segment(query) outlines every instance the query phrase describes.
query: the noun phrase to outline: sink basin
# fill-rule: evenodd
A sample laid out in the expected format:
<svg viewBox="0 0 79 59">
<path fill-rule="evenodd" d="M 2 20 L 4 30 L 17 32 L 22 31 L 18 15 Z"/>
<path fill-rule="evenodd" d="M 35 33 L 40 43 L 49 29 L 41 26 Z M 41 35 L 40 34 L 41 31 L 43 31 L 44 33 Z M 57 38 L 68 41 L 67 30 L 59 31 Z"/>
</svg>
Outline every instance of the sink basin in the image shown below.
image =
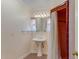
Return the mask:
<svg viewBox="0 0 79 59">
<path fill-rule="evenodd" d="M 40 38 L 34 38 L 33 40 L 38 42 L 42 42 L 46 41 L 46 39 Z"/>
<path fill-rule="evenodd" d="M 35 43 L 38 45 L 38 49 L 37 56 L 42 56 L 42 43 L 47 40 L 43 38 L 35 38 L 32 40 L 36 42 Z"/>
</svg>

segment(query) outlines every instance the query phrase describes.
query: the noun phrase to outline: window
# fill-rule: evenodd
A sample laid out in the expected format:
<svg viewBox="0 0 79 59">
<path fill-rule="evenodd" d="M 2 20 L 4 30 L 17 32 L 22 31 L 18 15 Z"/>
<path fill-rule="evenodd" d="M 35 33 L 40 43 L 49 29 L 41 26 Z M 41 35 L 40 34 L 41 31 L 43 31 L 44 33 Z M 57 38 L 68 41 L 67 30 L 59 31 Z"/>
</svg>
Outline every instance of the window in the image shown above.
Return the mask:
<svg viewBox="0 0 79 59">
<path fill-rule="evenodd" d="M 36 32 L 36 20 L 34 19 L 32 19 L 31 27 L 31 31 Z"/>
<path fill-rule="evenodd" d="M 47 21 L 47 26 L 46 31 L 49 32 L 50 32 L 50 17 Z"/>
</svg>

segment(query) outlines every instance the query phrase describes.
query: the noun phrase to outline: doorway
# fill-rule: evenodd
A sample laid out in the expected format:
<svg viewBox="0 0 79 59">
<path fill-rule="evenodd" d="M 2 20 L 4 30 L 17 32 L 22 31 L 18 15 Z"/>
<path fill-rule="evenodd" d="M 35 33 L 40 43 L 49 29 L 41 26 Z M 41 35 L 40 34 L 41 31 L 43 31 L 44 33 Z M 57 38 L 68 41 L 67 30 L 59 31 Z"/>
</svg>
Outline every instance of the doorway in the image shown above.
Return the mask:
<svg viewBox="0 0 79 59">
<path fill-rule="evenodd" d="M 61 58 L 62 59 L 69 59 L 69 10 L 68 1 L 66 1 L 63 5 L 57 6 L 57 7 L 52 9 L 51 12 L 52 14 L 52 12 L 56 12 L 57 18 L 57 29 L 58 35 L 57 33 L 58 39 L 57 38 L 58 44 L 58 54 Z"/>
</svg>

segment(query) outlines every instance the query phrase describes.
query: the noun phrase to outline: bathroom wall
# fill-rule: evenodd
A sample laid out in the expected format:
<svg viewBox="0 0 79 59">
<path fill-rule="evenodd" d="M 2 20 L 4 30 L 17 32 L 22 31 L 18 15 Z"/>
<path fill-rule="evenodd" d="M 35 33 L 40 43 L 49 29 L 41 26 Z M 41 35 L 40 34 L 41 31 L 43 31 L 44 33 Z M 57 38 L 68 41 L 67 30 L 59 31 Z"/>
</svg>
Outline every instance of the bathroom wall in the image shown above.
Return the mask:
<svg viewBox="0 0 79 59">
<path fill-rule="evenodd" d="M 2 17 L 1 22 L 1 59 L 20 59 L 18 58 L 22 59 L 20 57 L 25 55 L 26 56 L 30 51 L 31 40 L 32 38 L 31 37 L 32 33 L 30 32 L 21 32 L 22 29 L 25 23 L 29 23 L 30 19 L 30 9 L 27 5 L 26 7 L 21 4 L 22 3 L 17 2 L 17 0 L 2 0 L 1 3 L 1 7 L 2 5 L 1 10 L 1 19 Z M 27 24 L 26 27 L 28 26 Z M 30 28 L 30 25 L 29 26 Z"/>
<path fill-rule="evenodd" d="M 50 14 L 51 22 L 51 27 L 50 38 L 48 42 L 48 46 L 49 44 L 48 49 L 48 59 L 61 59 L 58 55 L 58 41 L 57 40 L 58 38 L 57 33 L 58 35 L 57 30 L 57 12 L 54 12 Z"/>
<path fill-rule="evenodd" d="M 46 41 L 44 43 L 42 47 L 43 48 L 43 54 L 46 54 L 47 55 L 48 54 L 48 40 L 49 40 L 49 32 L 33 32 L 33 36 L 32 36 L 33 38 L 37 38 L 39 36 L 39 34 L 41 34 L 40 36 L 42 36 L 45 37 Z M 36 44 L 34 41 L 32 41 L 32 47 L 31 47 L 31 51 L 32 53 L 37 53 L 38 50 L 37 48 L 39 47 Z M 42 34 L 44 34 L 42 35 Z"/>
<path fill-rule="evenodd" d="M 75 0 L 75 48 L 77 52 L 78 50 L 78 0 Z"/>
<path fill-rule="evenodd" d="M 75 0 L 75 50 L 78 51 L 78 0 Z M 78 59 L 77 55 L 76 57 L 75 55 L 75 59 Z"/>
<path fill-rule="evenodd" d="M 78 19 L 74 17 L 77 17 L 77 10 L 74 9 L 77 7 L 75 3 L 76 3 L 75 0 L 69 0 L 69 59 L 75 59 L 75 58 L 72 54 L 74 50 L 75 52 L 75 46 L 76 48 L 75 43 L 76 42 L 77 42 L 78 38 L 77 40 L 77 27 L 76 25 L 78 24 L 76 23 Z M 76 6 L 76 7 L 75 8 L 75 6 Z M 75 13 L 75 11 L 76 11 L 76 12 Z M 76 26 L 76 27 L 75 27 L 75 26 Z M 77 44 L 77 43 L 76 43 L 76 44 Z"/>
</svg>

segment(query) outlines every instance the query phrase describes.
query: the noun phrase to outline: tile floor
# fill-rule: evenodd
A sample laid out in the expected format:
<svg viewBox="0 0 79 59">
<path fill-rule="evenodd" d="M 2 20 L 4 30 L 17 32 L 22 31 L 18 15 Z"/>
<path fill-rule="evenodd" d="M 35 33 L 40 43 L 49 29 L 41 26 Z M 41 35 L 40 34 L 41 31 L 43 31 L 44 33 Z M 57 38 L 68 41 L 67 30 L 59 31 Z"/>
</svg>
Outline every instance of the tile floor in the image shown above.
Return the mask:
<svg viewBox="0 0 79 59">
<path fill-rule="evenodd" d="M 38 55 L 33 53 L 24 58 L 25 59 L 47 59 L 47 55 L 44 55 L 40 57 L 36 56 Z"/>
</svg>

